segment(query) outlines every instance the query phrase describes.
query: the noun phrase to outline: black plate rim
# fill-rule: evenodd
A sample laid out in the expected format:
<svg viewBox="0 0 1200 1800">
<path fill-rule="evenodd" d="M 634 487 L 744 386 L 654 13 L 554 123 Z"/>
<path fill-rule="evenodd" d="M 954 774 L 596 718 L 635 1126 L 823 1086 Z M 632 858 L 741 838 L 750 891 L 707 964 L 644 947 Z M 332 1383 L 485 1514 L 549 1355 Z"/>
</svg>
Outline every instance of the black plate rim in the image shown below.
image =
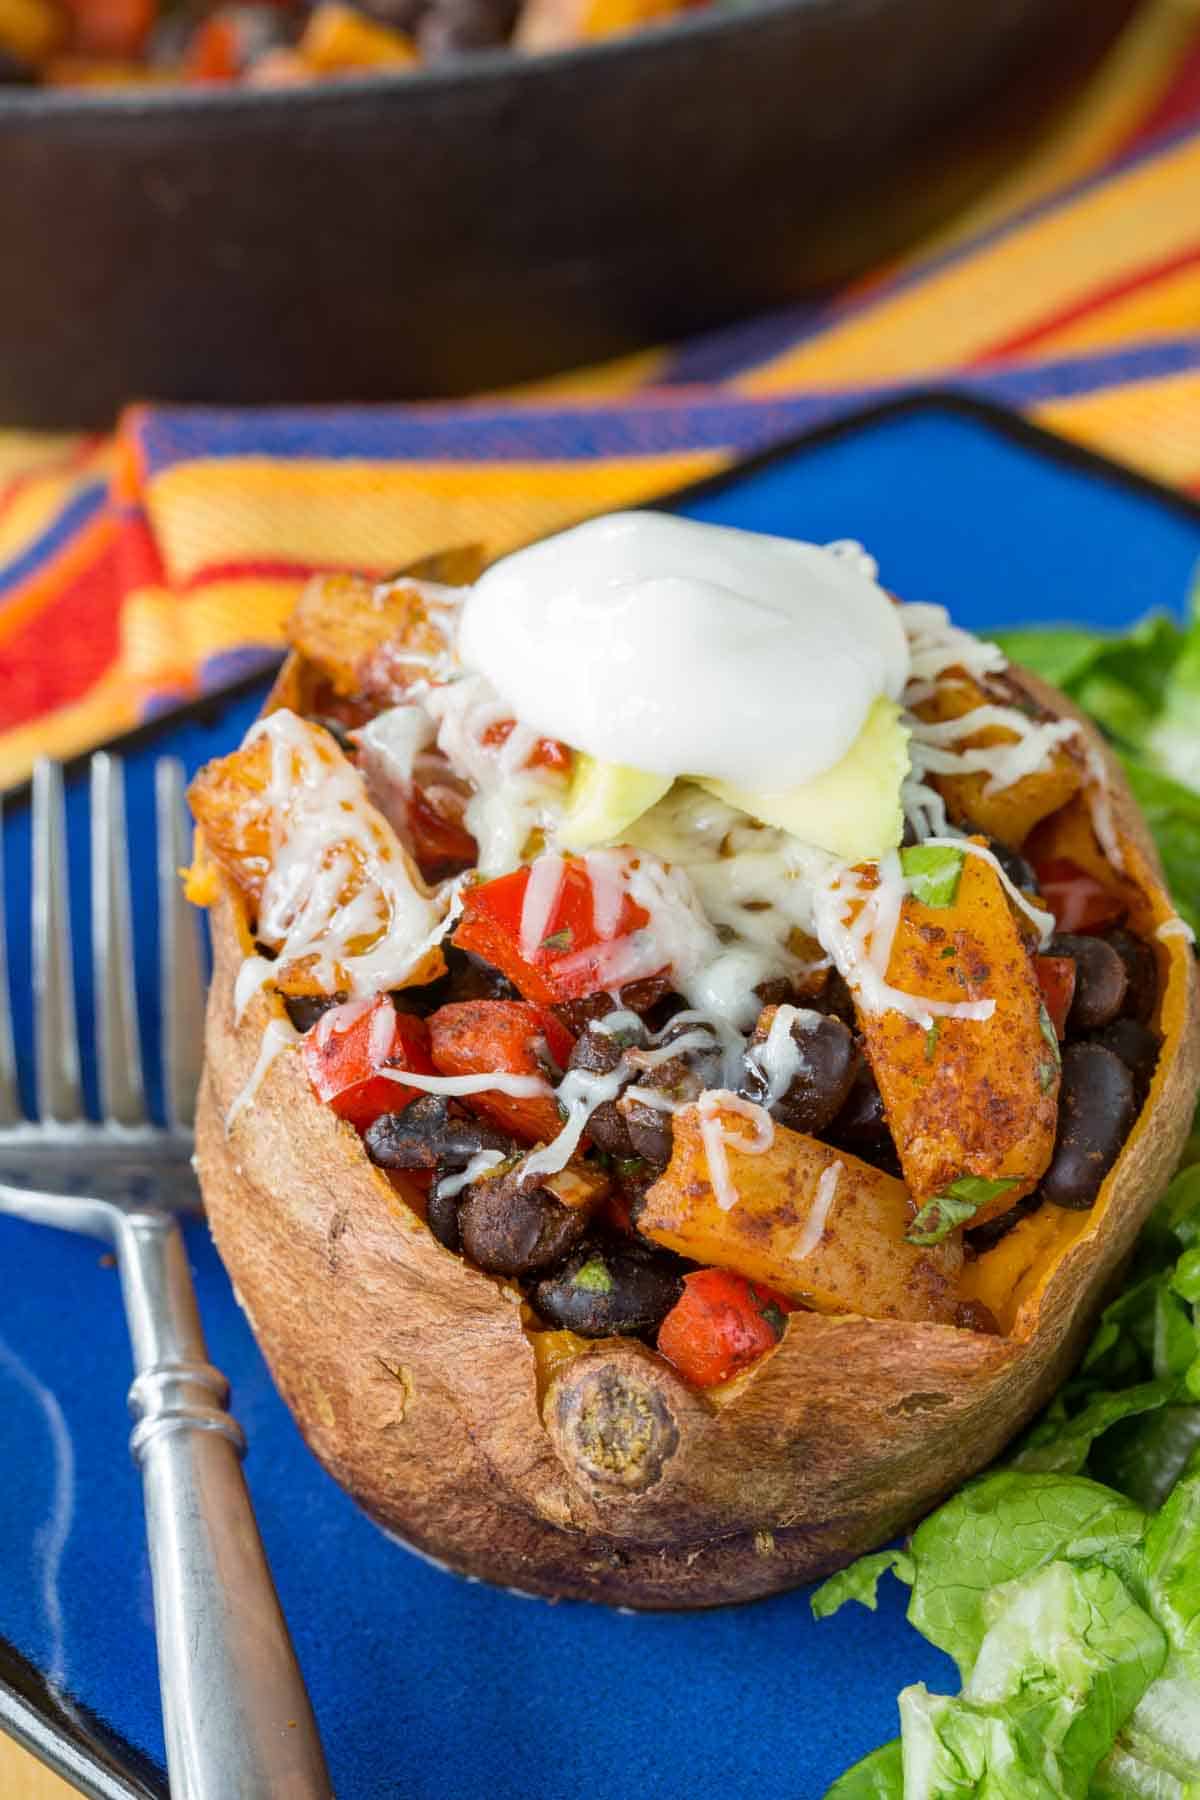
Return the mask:
<svg viewBox="0 0 1200 1800">
<path fill-rule="evenodd" d="M 815 451 L 865 429 L 922 412 L 962 417 L 978 422 L 1043 459 L 1065 465 L 1151 501 L 1200 526 L 1200 500 L 1036 423 L 993 400 L 950 386 L 915 388 L 783 438 L 711 475 L 655 497 L 645 510 L 667 509 L 720 491 L 773 463 Z M 0 1637 L 0 1726 L 66 1779 L 90 1784 L 84 1790 L 94 1800 L 167 1800 L 162 1778 L 142 1754 L 104 1723 L 87 1718 L 87 1730 L 75 1725 L 57 1703 L 40 1673 L 6 1640 Z M 77 772 L 98 749 L 114 755 L 146 745 L 187 720 L 204 719 L 259 685 L 280 659 L 267 657 L 254 673 L 66 760 L 64 770 Z M 26 783 L 3 796 L 19 802 L 29 791 Z"/>
<path fill-rule="evenodd" d="M 714 5 L 696 7 L 625 33 L 546 51 L 515 53 L 506 46 L 400 71 L 363 72 L 294 88 L 212 84 L 81 88 L 0 87 L 0 126 L 9 118 L 43 117 L 54 121 L 161 116 L 166 109 L 184 116 L 258 114 L 272 109 L 336 112 L 367 95 L 400 106 L 423 102 L 443 91 L 490 84 L 539 82 L 548 69 L 561 70 L 566 78 L 581 67 L 673 56 L 693 40 L 736 38 L 756 32 L 769 22 L 806 15 L 818 19 L 844 9 L 844 0 L 754 0 L 726 11 Z M 875 26 L 882 10 L 899 11 L 905 0 L 876 0 L 867 22 Z"/>
</svg>

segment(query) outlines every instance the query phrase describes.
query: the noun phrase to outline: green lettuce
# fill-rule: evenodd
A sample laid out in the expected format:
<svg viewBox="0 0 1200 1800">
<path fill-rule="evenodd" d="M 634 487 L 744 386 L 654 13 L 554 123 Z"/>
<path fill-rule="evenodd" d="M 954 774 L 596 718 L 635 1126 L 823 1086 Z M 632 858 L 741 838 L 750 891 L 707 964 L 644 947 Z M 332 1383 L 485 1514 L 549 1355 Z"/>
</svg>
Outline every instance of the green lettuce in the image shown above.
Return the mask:
<svg viewBox="0 0 1200 1800">
<path fill-rule="evenodd" d="M 813 1597 L 813 1613 L 824 1619 L 849 1601 L 875 1608 L 879 1581 L 890 1574 L 910 1588 L 908 1620 L 957 1664 L 962 1687 L 953 1697 L 907 1687 L 899 1697 L 901 1737 L 846 1772 L 827 1800 L 1035 1800 L 1200 1799 L 1200 1167 L 1198 1162 L 1177 1175 L 1142 1237 L 1128 1285 L 1103 1315 L 1078 1372 L 1021 1440 L 1007 1465 L 971 1482 L 919 1526 L 905 1548 L 877 1552 L 831 1578 Z"/>
</svg>

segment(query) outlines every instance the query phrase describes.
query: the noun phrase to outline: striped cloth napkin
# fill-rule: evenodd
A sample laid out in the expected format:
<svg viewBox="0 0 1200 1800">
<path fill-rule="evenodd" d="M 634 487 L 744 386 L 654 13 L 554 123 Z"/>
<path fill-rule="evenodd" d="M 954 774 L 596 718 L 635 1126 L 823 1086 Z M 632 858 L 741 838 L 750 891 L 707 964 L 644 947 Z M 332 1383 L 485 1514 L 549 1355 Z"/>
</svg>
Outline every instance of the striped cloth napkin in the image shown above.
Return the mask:
<svg viewBox="0 0 1200 1800">
<path fill-rule="evenodd" d="M 247 674 L 273 657 L 295 593 L 313 569 L 352 565 L 381 573 L 454 541 L 481 540 L 495 554 L 592 513 L 646 501 L 797 431 L 908 387 L 951 384 L 1018 406 L 1040 422 L 1168 481 L 1200 492 L 1200 9 L 1195 0 L 1148 0 L 1048 142 L 938 241 L 835 298 L 491 399 L 441 406 L 243 411 L 132 407 L 106 440 L 0 432 L 0 788 L 22 781 L 39 754 L 65 756 Z"/>
</svg>

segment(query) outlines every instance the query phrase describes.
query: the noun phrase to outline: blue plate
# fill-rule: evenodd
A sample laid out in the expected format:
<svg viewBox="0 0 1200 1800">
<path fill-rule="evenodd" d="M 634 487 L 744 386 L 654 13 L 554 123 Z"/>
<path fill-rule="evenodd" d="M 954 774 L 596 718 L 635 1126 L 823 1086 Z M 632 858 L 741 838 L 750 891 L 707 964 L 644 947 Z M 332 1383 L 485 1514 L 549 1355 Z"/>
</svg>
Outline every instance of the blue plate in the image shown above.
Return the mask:
<svg viewBox="0 0 1200 1800">
<path fill-rule="evenodd" d="M 954 1690 L 953 1668 L 906 1627 L 900 1590 L 890 1583 L 876 1616 L 857 1609 L 817 1626 L 802 1592 L 739 1609 L 689 1616 L 625 1616 L 584 1606 L 526 1601 L 442 1574 L 388 1543 L 312 1460 L 274 1390 L 202 1224 L 188 1238 L 212 1358 L 233 1379 L 235 1408 L 252 1444 L 247 1476 L 342 1800 L 488 1795 L 490 1800 L 618 1800 L 723 1800 L 778 1791 L 815 1800 L 842 1768 L 896 1730 L 895 1692 L 909 1680 Z M 115 1273 L 93 1243 L 4 1221 L 0 1229 L 6 1276 L 0 1317 L 0 1715 L 60 1759 L 82 1756 L 95 1794 L 165 1794 L 151 1604 L 138 1482 L 126 1450 L 129 1361 Z M 786 447 L 676 498 L 676 509 L 692 517 L 820 540 L 856 535 L 878 556 L 885 581 L 907 597 L 944 601 L 971 628 L 1062 618 L 1119 628 L 1150 608 L 1179 608 L 1200 550 L 1200 507 L 974 403 L 933 396 L 872 412 Z M 263 684 L 125 743 L 135 844 L 150 832 L 152 759 L 166 750 L 192 767 L 233 745 L 257 708 Z M 28 814 L 18 801 L 4 827 L 13 969 L 28 971 Z M 136 871 L 135 909 L 144 1000 L 152 999 L 156 950 L 149 858 Z M 77 779 L 70 794 L 70 855 L 78 874 L 87 860 L 84 795 Z M 17 1042 L 29 1047 L 29 996 L 17 979 Z M 87 912 L 78 909 L 75 941 L 86 942 Z"/>
</svg>

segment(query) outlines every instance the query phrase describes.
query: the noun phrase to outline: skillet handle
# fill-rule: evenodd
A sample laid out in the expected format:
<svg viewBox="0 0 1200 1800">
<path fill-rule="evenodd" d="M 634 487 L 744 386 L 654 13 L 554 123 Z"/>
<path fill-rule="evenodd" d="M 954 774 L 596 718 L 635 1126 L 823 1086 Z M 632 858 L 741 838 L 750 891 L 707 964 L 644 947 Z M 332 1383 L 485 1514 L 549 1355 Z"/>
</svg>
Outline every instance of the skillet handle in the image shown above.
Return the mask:
<svg viewBox="0 0 1200 1800">
<path fill-rule="evenodd" d="M 115 1237 L 136 1373 L 128 1398 L 136 1420 L 130 1449 L 142 1472 L 170 1788 L 174 1800 L 330 1800 L 332 1793 L 315 1721 L 269 1570 L 241 1468 L 244 1434 L 225 1408 L 229 1383 L 208 1361 L 181 1233 L 175 1221 L 162 1213 L 124 1214 Z"/>
</svg>

